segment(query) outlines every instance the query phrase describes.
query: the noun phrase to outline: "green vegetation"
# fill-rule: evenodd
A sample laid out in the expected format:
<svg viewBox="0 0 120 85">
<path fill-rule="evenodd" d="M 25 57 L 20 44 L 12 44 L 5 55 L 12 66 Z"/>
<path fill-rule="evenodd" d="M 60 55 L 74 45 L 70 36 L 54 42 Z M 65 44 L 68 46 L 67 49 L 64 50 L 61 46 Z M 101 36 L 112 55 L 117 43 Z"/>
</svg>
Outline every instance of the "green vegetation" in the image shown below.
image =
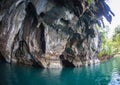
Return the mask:
<svg viewBox="0 0 120 85">
<path fill-rule="evenodd" d="M 115 34 L 113 35 L 113 39 L 112 39 L 114 44 L 114 48 L 115 50 L 116 48 L 115 53 L 120 53 L 120 25 L 118 25 L 115 29 Z"/>
<path fill-rule="evenodd" d="M 102 37 L 102 47 L 101 51 L 98 55 L 99 58 L 107 56 L 108 58 L 108 56 L 112 56 L 112 55 L 120 53 L 120 26 L 118 26 L 115 28 L 115 32 L 112 38 L 108 38 L 107 36 L 109 33 L 108 29 L 110 28 L 108 27 L 104 28 L 100 28 L 99 26 L 100 33 L 101 39 Z"/>
<path fill-rule="evenodd" d="M 93 0 L 88 0 L 88 3 L 91 4 L 92 4 Z"/>
</svg>

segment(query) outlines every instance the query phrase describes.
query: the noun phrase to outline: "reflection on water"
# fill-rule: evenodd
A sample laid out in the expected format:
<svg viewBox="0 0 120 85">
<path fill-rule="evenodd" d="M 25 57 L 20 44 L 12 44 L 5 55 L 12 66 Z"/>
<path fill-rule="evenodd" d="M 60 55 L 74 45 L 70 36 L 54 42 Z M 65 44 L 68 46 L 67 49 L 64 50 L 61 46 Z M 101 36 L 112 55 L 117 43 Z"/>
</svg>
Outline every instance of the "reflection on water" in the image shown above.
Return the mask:
<svg viewBox="0 0 120 85">
<path fill-rule="evenodd" d="M 90 67 L 77 68 L 73 68 L 55 69 L 43 69 L 31 67 L 24 66 L 18 65 L 12 65 L 1 62 L 0 63 L 0 85 L 120 85 L 120 66 L 119 68 L 120 62 L 120 57 L 116 57 L 118 58 L 112 59 L 110 61 L 95 65 L 89 66 Z"/>
<path fill-rule="evenodd" d="M 118 68 L 120 64 L 118 62 L 120 61 L 117 61 L 113 60 L 113 68 L 111 76 L 111 81 L 107 84 L 110 85 L 120 85 L 120 69 Z"/>
<path fill-rule="evenodd" d="M 113 72 L 112 75 L 111 80 L 108 85 L 120 85 L 120 76 L 117 72 Z"/>
</svg>

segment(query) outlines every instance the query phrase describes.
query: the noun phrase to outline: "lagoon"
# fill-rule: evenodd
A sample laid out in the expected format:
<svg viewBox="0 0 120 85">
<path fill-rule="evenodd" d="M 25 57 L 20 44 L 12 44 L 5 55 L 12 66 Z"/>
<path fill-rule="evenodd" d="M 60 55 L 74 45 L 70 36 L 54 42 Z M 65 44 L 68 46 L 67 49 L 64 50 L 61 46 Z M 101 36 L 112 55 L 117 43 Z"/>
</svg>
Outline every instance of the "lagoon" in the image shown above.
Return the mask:
<svg viewBox="0 0 120 85">
<path fill-rule="evenodd" d="M 37 67 L 33 67 L 21 65 L 11 64 L 5 63 L 1 61 L 0 62 L 0 85 L 120 85 L 120 57 L 116 57 L 109 60 L 110 61 L 103 62 L 99 64 L 89 66 L 78 68 L 72 68 L 54 69 L 42 69 Z"/>
</svg>

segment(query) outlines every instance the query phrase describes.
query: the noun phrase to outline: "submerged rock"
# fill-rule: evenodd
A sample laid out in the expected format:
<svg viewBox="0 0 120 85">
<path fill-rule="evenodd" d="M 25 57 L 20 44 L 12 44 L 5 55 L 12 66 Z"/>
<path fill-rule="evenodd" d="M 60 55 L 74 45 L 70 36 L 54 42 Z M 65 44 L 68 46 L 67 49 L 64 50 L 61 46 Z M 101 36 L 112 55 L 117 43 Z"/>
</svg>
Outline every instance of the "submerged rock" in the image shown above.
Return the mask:
<svg viewBox="0 0 120 85">
<path fill-rule="evenodd" d="M 92 4 L 84 0 L 73 0 L 69 1 L 67 0 L 65 1 L 59 0 L 12 0 L 6 1 L 2 0 L 0 6 L 0 52 L 6 61 L 10 63 L 20 63 L 33 65 L 37 65 L 44 68 L 51 68 L 72 67 L 79 67 L 83 65 L 90 64 L 92 64 L 98 62 L 97 55 L 99 52 L 101 48 L 101 41 L 98 30 L 97 30 L 96 26 L 97 22 L 103 14 L 97 14 L 99 13 L 100 5 L 98 6 L 96 5 L 97 1 L 96 0 L 96 4 L 93 0 Z"/>
</svg>

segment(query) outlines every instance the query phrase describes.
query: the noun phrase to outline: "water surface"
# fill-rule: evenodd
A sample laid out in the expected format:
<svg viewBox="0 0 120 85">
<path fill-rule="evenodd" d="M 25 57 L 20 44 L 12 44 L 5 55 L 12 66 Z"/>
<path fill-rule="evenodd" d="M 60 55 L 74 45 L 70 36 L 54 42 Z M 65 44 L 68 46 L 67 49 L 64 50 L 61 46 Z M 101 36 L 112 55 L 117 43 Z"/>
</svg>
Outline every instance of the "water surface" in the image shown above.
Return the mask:
<svg viewBox="0 0 120 85">
<path fill-rule="evenodd" d="M 12 65 L 5 63 L 4 63 L 0 61 L 0 85 L 120 85 L 120 57 L 117 57 L 110 60 L 111 61 L 103 62 L 103 63 L 90 66 L 86 67 L 78 68 L 73 68 L 55 69 L 43 69 L 32 67 L 20 65 Z"/>
</svg>

